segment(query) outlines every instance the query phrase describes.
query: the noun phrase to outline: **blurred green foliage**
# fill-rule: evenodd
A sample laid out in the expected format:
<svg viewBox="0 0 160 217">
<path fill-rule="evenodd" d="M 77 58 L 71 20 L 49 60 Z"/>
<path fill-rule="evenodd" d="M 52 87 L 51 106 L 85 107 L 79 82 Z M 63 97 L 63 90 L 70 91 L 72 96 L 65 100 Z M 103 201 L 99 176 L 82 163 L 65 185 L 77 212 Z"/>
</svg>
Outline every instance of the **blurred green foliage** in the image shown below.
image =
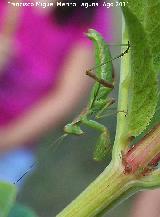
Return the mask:
<svg viewBox="0 0 160 217">
<path fill-rule="evenodd" d="M 37 217 L 37 216 L 33 211 L 28 208 L 24 206 L 19 204 L 15 204 L 13 208 L 11 210 L 8 217 Z"/>
<path fill-rule="evenodd" d="M 0 182 L 0 217 L 7 217 L 10 210 L 13 205 L 14 202 L 16 197 L 16 187 L 14 185 L 3 182 Z"/>
</svg>

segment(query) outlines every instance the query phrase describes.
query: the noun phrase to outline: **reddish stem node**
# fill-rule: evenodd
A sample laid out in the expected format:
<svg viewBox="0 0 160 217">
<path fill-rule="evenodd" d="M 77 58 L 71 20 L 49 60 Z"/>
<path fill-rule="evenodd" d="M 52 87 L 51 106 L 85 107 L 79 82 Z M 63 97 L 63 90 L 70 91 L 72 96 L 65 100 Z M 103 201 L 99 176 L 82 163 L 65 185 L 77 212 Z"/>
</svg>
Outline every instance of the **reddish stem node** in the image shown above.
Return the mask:
<svg viewBox="0 0 160 217">
<path fill-rule="evenodd" d="M 126 154 L 122 154 L 122 163 L 124 166 L 124 174 L 128 174 L 143 175 L 143 176 L 147 174 L 151 171 L 154 170 L 160 160 L 160 125 L 158 125 L 150 131 L 142 140 L 132 147 L 130 148 Z"/>
</svg>

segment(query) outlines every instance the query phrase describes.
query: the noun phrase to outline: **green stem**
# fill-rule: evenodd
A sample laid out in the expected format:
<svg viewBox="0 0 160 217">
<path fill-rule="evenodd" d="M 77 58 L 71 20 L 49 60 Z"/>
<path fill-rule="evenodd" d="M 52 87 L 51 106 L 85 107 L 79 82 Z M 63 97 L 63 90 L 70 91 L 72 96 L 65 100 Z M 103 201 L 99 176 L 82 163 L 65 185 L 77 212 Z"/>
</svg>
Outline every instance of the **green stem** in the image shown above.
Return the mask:
<svg viewBox="0 0 160 217">
<path fill-rule="evenodd" d="M 134 183 L 134 179 L 133 175 L 124 175 L 121 157 L 121 150 L 128 145 L 128 135 L 126 132 L 127 126 L 127 122 L 126 118 L 125 113 L 119 112 L 118 114 L 117 125 L 116 136 L 113 153 L 113 161 L 105 170 L 94 182 L 90 184 L 88 188 L 82 193 L 68 206 L 59 214 L 58 213 L 57 217 L 92 217 L 97 215 L 101 213 L 105 210 L 110 208 L 114 203 L 121 201 L 120 198 L 125 194 L 124 198 L 129 196 L 128 190 L 133 188 Z M 119 90 L 119 94 L 118 111 L 123 111 L 121 110 L 127 111 L 128 107 L 128 96 L 129 74 L 129 59 L 130 59 L 129 55 L 125 55 L 121 60 L 121 74 Z M 128 37 L 125 30 L 123 34 L 123 39 L 122 43 L 128 43 Z"/>
<path fill-rule="evenodd" d="M 83 192 L 68 206 L 60 213 L 56 216 L 59 217 L 92 217 L 97 215 L 105 210 L 106 212 L 106 207 L 110 208 L 115 203 L 119 201 L 118 199 L 127 191 L 132 188 L 134 184 L 133 179 L 133 175 L 130 175 L 126 176 L 123 172 L 122 168 L 118 167 L 118 168 L 113 167 L 111 163 L 98 178 Z M 125 196 L 128 197 L 128 195 Z"/>
<path fill-rule="evenodd" d="M 61 212 L 56 217 L 91 217 L 100 216 L 103 212 L 108 210 L 114 205 L 129 197 L 130 195 L 134 193 L 140 189 L 149 188 L 160 184 L 159 179 L 159 172 L 152 174 L 148 167 L 151 162 L 154 166 L 159 158 L 159 156 L 155 160 L 155 156 L 160 153 L 159 140 L 160 125 L 151 132 L 133 148 L 127 152 L 129 140 L 128 129 L 128 123 L 126 113 L 119 112 L 117 116 L 117 125 L 115 142 L 113 148 L 113 156 L 112 161 L 108 167 L 104 171 L 94 182 L 89 185 L 87 189 L 83 192 Z M 128 91 L 130 83 L 130 55 L 125 55 L 121 60 L 121 66 L 119 92 L 118 111 L 128 111 L 129 101 L 129 91 Z M 128 43 L 128 35 L 123 21 L 123 38 L 122 43 Z M 122 150 L 124 155 L 122 160 Z"/>
<path fill-rule="evenodd" d="M 107 211 L 115 205 L 121 202 L 137 191 L 143 189 L 156 187 L 160 185 L 159 176 L 160 172 L 158 171 L 153 172 L 149 170 L 149 165 L 151 162 L 153 166 L 157 164 L 160 156 L 158 158 L 154 158 L 160 153 L 160 125 L 157 125 L 154 129 L 147 134 L 144 138 L 125 154 L 123 162 L 122 158 L 118 165 L 112 162 L 110 164 L 98 178 L 94 182 L 89 185 L 87 189 L 83 192 L 69 205 L 60 213 L 56 217 L 93 217 L 98 216 L 102 213 Z"/>
<path fill-rule="evenodd" d="M 130 63 L 129 65 L 130 59 L 130 51 L 129 49 L 129 53 L 125 55 L 121 58 L 120 78 L 119 87 L 118 106 L 118 111 L 125 111 L 124 113 L 122 112 L 118 112 L 117 117 L 117 124 L 116 135 L 114 144 L 113 149 L 113 161 L 117 163 L 118 164 L 120 160 L 121 156 L 121 152 L 122 150 L 125 151 L 128 146 L 129 140 L 127 129 L 128 129 L 128 124 L 126 114 L 127 111 L 128 113 L 128 107 L 129 101 L 128 103 L 129 97 L 129 91 L 128 91 L 130 83 Z M 122 44 L 124 44 L 128 42 L 129 41 L 124 19 L 122 21 Z"/>
</svg>

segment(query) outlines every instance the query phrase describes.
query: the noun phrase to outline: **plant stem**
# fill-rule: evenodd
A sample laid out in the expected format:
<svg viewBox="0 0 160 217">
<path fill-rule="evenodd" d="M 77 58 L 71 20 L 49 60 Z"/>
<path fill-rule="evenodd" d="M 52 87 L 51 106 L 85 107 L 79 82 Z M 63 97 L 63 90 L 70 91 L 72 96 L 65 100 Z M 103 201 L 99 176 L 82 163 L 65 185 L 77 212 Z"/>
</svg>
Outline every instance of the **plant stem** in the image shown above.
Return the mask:
<svg viewBox="0 0 160 217">
<path fill-rule="evenodd" d="M 129 140 L 128 133 L 127 128 L 128 130 L 128 123 L 127 119 L 126 114 L 128 111 L 128 107 L 129 101 L 128 103 L 129 97 L 129 91 L 128 91 L 130 83 L 130 51 L 129 49 L 129 53 L 125 55 L 121 58 L 120 78 L 119 86 L 118 105 L 118 111 L 125 111 L 124 113 L 122 112 L 118 112 L 117 117 L 117 122 L 116 135 L 114 144 L 113 149 L 113 154 L 112 158 L 115 163 L 119 164 L 119 162 L 121 157 L 121 153 L 122 149 L 124 152 L 125 150 L 128 146 Z M 129 41 L 128 37 L 128 33 L 126 29 L 124 18 L 122 18 L 122 44 L 125 44 Z"/>
<path fill-rule="evenodd" d="M 131 174 L 132 173 L 136 173 L 145 168 L 146 168 L 146 170 L 149 165 L 153 167 L 157 165 L 160 159 L 160 124 L 155 127 L 140 141 L 126 153 L 125 157 L 125 161 L 130 169 Z"/>
<path fill-rule="evenodd" d="M 116 136 L 113 148 L 113 152 L 112 161 L 108 167 L 104 171 L 94 182 L 89 185 L 87 189 L 82 192 L 76 199 L 61 212 L 56 217 L 91 217 L 100 216 L 103 212 L 108 210 L 114 205 L 129 197 L 132 194 L 141 189 L 153 187 L 160 184 L 159 179 L 159 172 L 152 174 L 152 172 L 155 168 L 157 162 L 160 158 L 160 145 L 160 125 L 159 125 L 139 142 L 134 148 L 129 149 L 128 145 L 130 140 L 128 132 L 128 123 L 126 113 L 128 110 L 129 103 L 129 99 L 130 73 L 130 55 L 125 55 L 121 60 L 120 84 L 119 85 L 118 111 L 126 111 L 123 113 L 119 112 L 117 116 L 117 123 Z M 124 19 L 123 22 L 123 38 L 122 43 L 124 44 L 128 42 L 128 36 L 127 31 L 125 28 Z M 153 166 L 150 170 L 150 163 Z M 124 155 L 122 159 L 122 150 Z"/>
<path fill-rule="evenodd" d="M 126 113 L 119 112 L 118 114 L 117 125 L 116 136 L 113 153 L 113 160 L 111 163 L 97 179 L 92 183 L 89 186 L 84 192 L 59 214 L 58 213 L 57 217 L 91 217 L 95 216 L 99 214 L 105 210 L 110 208 L 115 202 L 119 202 L 122 195 L 127 191 L 132 188 L 134 181 L 134 175 L 125 175 L 123 171 L 123 167 L 121 157 L 121 151 L 123 147 L 128 145 L 128 134 L 126 133 L 127 125 L 127 121 L 125 115 Z M 119 94 L 118 111 L 123 111 L 121 110 L 127 111 L 128 107 L 128 96 L 129 74 L 129 55 L 125 55 L 121 60 L 122 61 L 121 66 L 121 76 L 119 90 Z M 123 21 L 123 28 L 124 30 L 123 35 L 123 39 L 122 43 L 128 43 L 128 37 L 126 33 L 125 25 Z M 129 192 L 126 196 L 128 197 Z"/>
<path fill-rule="evenodd" d="M 159 176 L 159 172 L 152 174 L 151 170 L 148 174 L 148 167 L 149 163 L 154 162 L 153 166 L 157 163 L 154 159 L 160 151 L 160 124 L 149 133 L 137 144 L 132 148 L 125 154 L 125 164 L 122 160 L 117 164 L 113 163 L 113 160 L 110 164 L 98 178 L 94 182 L 89 185 L 87 189 L 83 192 L 69 205 L 60 213 L 56 217 L 93 217 L 98 215 L 108 210 L 118 203 L 122 202 L 122 200 L 126 199 L 131 195 L 137 191 L 147 188 L 152 188 L 155 186 L 160 185 Z M 146 171 L 146 174 L 143 172 Z M 130 170 L 126 169 L 129 168 Z"/>
<path fill-rule="evenodd" d="M 119 202 L 118 198 L 122 196 L 122 194 L 132 187 L 133 185 L 133 175 L 130 175 L 126 176 L 123 172 L 122 168 L 116 168 L 111 165 L 113 164 L 110 164 L 104 171 L 94 182 L 90 184 L 88 188 L 83 192 L 67 207 L 59 214 L 58 213 L 57 217 L 91 217 L 95 216 L 103 211 L 107 207 L 109 208 L 108 209 L 112 206 L 114 202 Z"/>
</svg>

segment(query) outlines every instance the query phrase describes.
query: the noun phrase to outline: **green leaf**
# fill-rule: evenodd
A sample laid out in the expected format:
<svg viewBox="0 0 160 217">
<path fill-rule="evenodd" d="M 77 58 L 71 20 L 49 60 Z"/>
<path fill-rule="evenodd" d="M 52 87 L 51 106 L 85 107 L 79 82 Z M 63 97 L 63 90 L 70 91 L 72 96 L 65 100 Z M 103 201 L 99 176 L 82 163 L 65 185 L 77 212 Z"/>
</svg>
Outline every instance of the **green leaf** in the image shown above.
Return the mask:
<svg viewBox="0 0 160 217">
<path fill-rule="evenodd" d="M 142 25 L 145 30 L 146 36 L 149 43 L 150 51 L 151 49 L 152 60 L 155 68 L 157 72 L 160 72 L 160 27 L 160 0 L 135 0 L 137 1 L 129 0 L 124 1 L 127 3 L 128 8 L 133 15 L 135 15 L 138 20 Z"/>
<path fill-rule="evenodd" d="M 151 50 L 152 55 L 153 63 L 157 72 L 160 72 L 160 0 L 147 0 L 146 3 L 146 10 L 145 23 L 144 23 L 147 35 L 149 41 L 149 45 Z"/>
<path fill-rule="evenodd" d="M 125 1 L 127 6 L 126 6 L 131 12 L 132 14 L 133 12 L 133 16 L 134 14 L 142 25 L 144 21 L 145 8 L 145 4 L 146 0 L 136 0 L 136 2 L 132 0 L 127 0 Z"/>
<path fill-rule="evenodd" d="M 0 217 L 7 217 L 10 210 L 13 205 L 14 202 L 16 197 L 16 189 L 15 185 L 7 184 L 9 183 L 0 182 Z"/>
<path fill-rule="evenodd" d="M 149 130 L 156 126 L 158 124 L 160 124 L 160 98 L 159 96 L 159 101 L 158 101 L 155 113 L 149 126 L 148 129 Z"/>
<path fill-rule="evenodd" d="M 15 204 L 11 211 L 12 212 L 10 212 L 8 217 L 37 217 L 37 215 L 29 208 L 20 204 Z"/>
<path fill-rule="evenodd" d="M 145 135 L 152 129 L 157 125 L 160 124 L 160 98 L 159 96 L 159 101 L 158 101 L 155 113 L 148 127 L 138 136 L 134 139 L 130 145 L 131 146 L 135 145 L 136 144 L 141 140 L 142 140 Z"/>
<path fill-rule="evenodd" d="M 138 3 L 134 2 L 135 3 L 134 8 L 137 4 L 137 13 L 133 10 L 128 7 L 123 7 L 123 11 L 128 31 L 129 39 L 131 46 L 131 62 L 130 60 L 131 68 L 131 76 L 129 94 L 130 99 L 128 107 L 128 114 L 129 132 L 131 136 L 137 136 L 146 129 L 150 122 L 154 114 L 158 99 L 158 93 L 157 74 L 155 68 L 153 64 L 152 52 L 150 42 L 148 39 L 148 33 L 145 28 L 148 25 L 145 22 L 145 26 L 142 24 L 142 20 L 140 12 L 141 8 L 138 8 L 138 4 L 140 1 L 137 1 Z M 142 9 L 142 13 L 144 16 L 144 12 Z M 142 19 L 145 20 L 145 17 Z M 146 11 L 145 14 L 146 16 Z"/>
</svg>

